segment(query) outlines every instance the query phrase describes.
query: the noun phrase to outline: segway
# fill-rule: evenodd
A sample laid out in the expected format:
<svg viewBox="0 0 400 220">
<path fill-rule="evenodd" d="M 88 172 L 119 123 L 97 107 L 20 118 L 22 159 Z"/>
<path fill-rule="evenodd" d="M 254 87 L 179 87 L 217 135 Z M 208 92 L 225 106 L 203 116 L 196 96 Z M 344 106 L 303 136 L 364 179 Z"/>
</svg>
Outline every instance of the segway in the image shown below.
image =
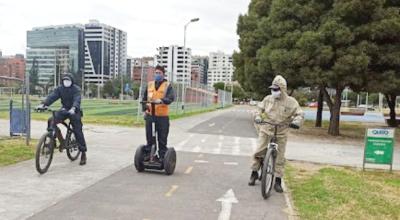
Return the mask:
<svg viewBox="0 0 400 220">
<path fill-rule="evenodd" d="M 135 154 L 134 163 L 135 167 L 138 172 L 142 172 L 146 169 L 153 170 L 164 170 L 167 175 L 173 174 L 175 169 L 176 163 L 176 153 L 174 147 L 168 147 L 163 160 L 160 160 L 159 149 L 157 134 L 155 122 L 156 121 L 155 110 L 155 106 L 159 103 L 149 102 L 139 102 L 142 104 L 151 104 L 151 117 L 145 120 L 151 120 L 152 128 L 152 135 L 153 143 L 149 151 L 147 145 L 142 145 L 138 147 Z"/>
</svg>

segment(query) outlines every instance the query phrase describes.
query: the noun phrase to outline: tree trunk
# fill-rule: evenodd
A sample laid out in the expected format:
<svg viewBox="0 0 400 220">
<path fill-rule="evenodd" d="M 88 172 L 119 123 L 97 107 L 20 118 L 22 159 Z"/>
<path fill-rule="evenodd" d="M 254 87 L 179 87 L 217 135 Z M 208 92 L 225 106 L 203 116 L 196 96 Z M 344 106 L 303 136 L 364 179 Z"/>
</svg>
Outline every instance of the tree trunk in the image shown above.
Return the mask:
<svg viewBox="0 0 400 220">
<path fill-rule="evenodd" d="M 323 107 L 324 94 L 323 90 L 325 89 L 322 85 L 319 90 L 318 102 L 317 111 L 315 127 L 322 127 L 322 123 Z"/>
<path fill-rule="evenodd" d="M 389 107 L 390 109 L 390 117 L 388 121 L 388 125 L 391 127 L 397 127 L 398 125 L 396 117 L 395 107 L 396 103 L 396 95 L 392 94 L 385 94 L 386 99 Z"/>
<path fill-rule="evenodd" d="M 343 89 L 341 88 L 337 88 L 336 91 L 335 99 L 331 110 L 331 114 L 329 126 L 328 133 L 329 134 L 333 136 L 339 136 L 340 134 L 339 130 L 340 122 L 340 116 L 341 102 L 341 98 Z"/>
</svg>

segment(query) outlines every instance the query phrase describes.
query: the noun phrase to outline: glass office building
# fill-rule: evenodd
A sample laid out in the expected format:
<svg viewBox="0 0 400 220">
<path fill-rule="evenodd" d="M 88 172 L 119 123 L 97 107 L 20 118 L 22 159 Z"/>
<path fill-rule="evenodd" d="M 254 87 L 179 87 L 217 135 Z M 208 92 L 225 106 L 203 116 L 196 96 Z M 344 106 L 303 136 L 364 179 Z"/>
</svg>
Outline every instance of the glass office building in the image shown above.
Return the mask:
<svg viewBox="0 0 400 220">
<path fill-rule="evenodd" d="M 29 72 L 33 59 L 38 60 L 39 70 L 39 83 L 42 84 L 46 83 L 51 80 L 51 76 L 56 76 L 61 73 L 67 72 L 76 73 L 80 73 L 84 68 L 84 25 L 71 25 L 53 26 L 34 28 L 27 32 L 27 60 L 26 71 Z"/>
</svg>

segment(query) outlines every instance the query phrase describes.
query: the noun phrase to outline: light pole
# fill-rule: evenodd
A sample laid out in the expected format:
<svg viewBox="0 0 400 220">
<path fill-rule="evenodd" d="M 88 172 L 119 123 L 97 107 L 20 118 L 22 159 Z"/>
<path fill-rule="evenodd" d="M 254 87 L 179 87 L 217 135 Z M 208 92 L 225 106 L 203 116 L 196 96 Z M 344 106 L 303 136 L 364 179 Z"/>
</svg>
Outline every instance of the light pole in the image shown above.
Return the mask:
<svg viewBox="0 0 400 220">
<path fill-rule="evenodd" d="M 184 52 L 185 57 L 184 55 L 184 59 L 187 54 L 186 53 L 186 34 L 187 26 L 191 23 L 199 21 L 199 18 L 194 18 L 189 21 L 189 22 L 185 24 L 184 29 L 184 48 L 183 46 Z M 184 78 L 182 88 L 182 109 L 184 112 L 185 104 L 185 89 L 186 77 L 186 73 L 185 71 Z"/>
<path fill-rule="evenodd" d="M 122 102 L 123 100 L 123 94 L 124 96 L 123 89 L 124 89 L 123 86 L 123 75 L 122 74 L 118 74 L 120 75 L 121 91 L 120 98 Z"/>
<path fill-rule="evenodd" d="M 82 77 L 81 83 L 82 87 L 82 92 L 84 98 L 85 96 L 85 90 L 84 89 L 85 85 L 84 82 L 85 84 L 84 73 L 84 69 L 81 68 L 80 70 Z"/>
</svg>

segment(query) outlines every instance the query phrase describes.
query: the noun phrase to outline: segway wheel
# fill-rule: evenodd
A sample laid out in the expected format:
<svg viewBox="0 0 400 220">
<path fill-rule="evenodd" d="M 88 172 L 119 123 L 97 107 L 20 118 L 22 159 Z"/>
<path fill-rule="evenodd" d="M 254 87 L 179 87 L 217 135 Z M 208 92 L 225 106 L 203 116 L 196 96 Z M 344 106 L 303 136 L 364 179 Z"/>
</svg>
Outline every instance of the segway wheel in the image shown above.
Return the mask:
<svg viewBox="0 0 400 220">
<path fill-rule="evenodd" d="M 176 153 L 174 148 L 168 148 L 168 149 L 165 155 L 164 160 L 164 166 L 165 172 L 168 176 L 169 175 L 173 174 L 175 169 L 176 163 Z"/>
<path fill-rule="evenodd" d="M 135 167 L 138 172 L 143 172 L 145 168 L 144 167 L 143 161 L 144 159 L 144 153 L 145 145 L 142 145 L 138 147 L 135 154 L 134 163 Z"/>
</svg>

